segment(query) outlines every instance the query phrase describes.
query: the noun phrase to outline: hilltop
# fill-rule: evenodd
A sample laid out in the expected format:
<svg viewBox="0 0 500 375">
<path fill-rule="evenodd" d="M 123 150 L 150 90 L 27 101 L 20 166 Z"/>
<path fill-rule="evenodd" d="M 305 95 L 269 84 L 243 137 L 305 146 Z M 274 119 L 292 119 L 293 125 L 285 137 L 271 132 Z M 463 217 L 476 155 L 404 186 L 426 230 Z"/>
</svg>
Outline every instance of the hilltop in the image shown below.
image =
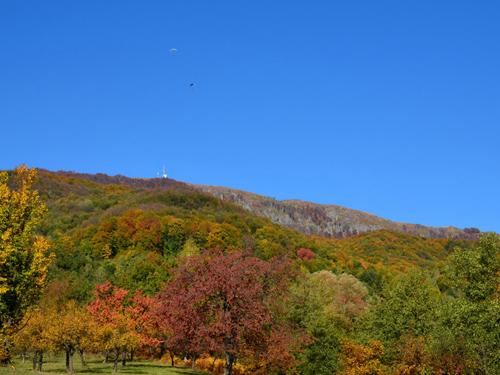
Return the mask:
<svg viewBox="0 0 500 375">
<path fill-rule="evenodd" d="M 85 174 L 65 171 L 51 172 L 39 168 L 39 173 L 74 178 L 89 181 L 104 185 L 121 185 L 135 188 L 164 190 L 173 189 L 188 191 L 198 191 L 209 194 L 217 198 L 234 203 L 255 215 L 269 219 L 275 223 L 300 232 L 307 235 L 316 235 L 331 238 L 346 238 L 363 233 L 384 229 L 429 238 L 440 238 L 477 240 L 481 233 L 479 229 L 473 228 L 462 229 L 450 226 L 446 227 L 435 227 L 418 224 L 396 222 L 368 213 L 336 205 L 327 205 L 297 200 L 288 200 L 280 201 L 273 198 L 239 190 L 225 187 L 198 185 L 186 183 L 167 178 L 156 178 L 150 179 L 125 177 L 120 175 L 110 176 L 103 174 Z"/>
</svg>

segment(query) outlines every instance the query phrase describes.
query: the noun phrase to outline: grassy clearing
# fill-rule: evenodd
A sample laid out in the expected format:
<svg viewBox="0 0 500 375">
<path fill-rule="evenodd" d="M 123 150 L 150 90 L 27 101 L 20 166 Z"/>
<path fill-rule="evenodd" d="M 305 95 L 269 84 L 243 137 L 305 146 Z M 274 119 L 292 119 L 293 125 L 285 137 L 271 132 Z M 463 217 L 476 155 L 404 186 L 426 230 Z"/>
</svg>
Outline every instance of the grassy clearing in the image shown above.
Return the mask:
<svg viewBox="0 0 500 375">
<path fill-rule="evenodd" d="M 153 374 L 164 375 L 194 375 L 207 374 L 206 372 L 198 371 L 193 371 L 189 369 L 176 367 L 174 368 L 168 365 L 143 359 L 134 359 L 134 361 L 129 363 L 124 367 L 119 367 L 118 374 L 137 375 Z M 74 359 L 75 374 L 113 374 L 113 362 L 103 364 L 101 359 L 97 357 L 86 357 L 87 366 L 86 370 L 82 368 L 79 357 L 75 354 Z M 42 369 L 44 373 L 57 375 L 62 374 L 67 375 L 65 367 L 65 357 L 58 355 L 45 355 Z M 31 375 L 35 373 L 32 369 L 32 362 L 30 357 L 24 363 L 16 357 L 13 362 L 14 368 L 8 367 L 0 368 L 0 375 Z"/>
</svg>

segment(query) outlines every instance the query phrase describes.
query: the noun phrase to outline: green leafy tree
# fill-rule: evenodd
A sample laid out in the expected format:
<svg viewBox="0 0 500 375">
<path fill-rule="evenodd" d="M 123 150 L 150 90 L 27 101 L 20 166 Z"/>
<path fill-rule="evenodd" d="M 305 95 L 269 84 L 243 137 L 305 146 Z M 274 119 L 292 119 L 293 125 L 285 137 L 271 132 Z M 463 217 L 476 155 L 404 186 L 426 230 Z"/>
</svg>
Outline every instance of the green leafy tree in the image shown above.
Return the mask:
<svg viewBox="0 0 500 375">
<path fill-rule="evenodd" d="M 456 248 L 450 258 L 447 269 L 447 273 L 452 284 L 458 291 L 459 297 L 452 302 L 445 320 L 451 328 L 456 342 L 466 342 L 475 360 L 475 374 L 500 374 L 500 303 L 499 299 L 500 285 L 500 239 L 498 235 L 491 233 L 482 237 L 475 248 Z"/>
<path fill-rule="evenodd" d="M 36 302 L 43 291 L 46 283 L 47 269 L 51 259 L 47 251 L 49 246 L 46 239 L 36 235 L 35 229 L 45 211 L 45 206 L 40 202 L 38 192 L 32 188 L 37 172 L 33 169 L 28 169 L 23 165 L 16 168 L 10 182 L 8 172 L 0 172 L 0 338 L 4 345 L 0 349 L 0 362 L 6 363 L 11 359 L 8 350 L 8 338 L 22 320 L 28 308 Z"/>
<path fill-rule="evenodd" d="M 437 288 L 428 281 L 425 273 L 419 269 L 413 269 L 406 276 L 387 285 L 384 289 L 381 297 L 368 312 L 365 317 L 368 324 L 368 330 L 373 337 L 389 345 L 394 347 L 401 337 L 406 334 L 411 333 L 416 337 L 422 337 L 429 336 L 433 330 L 439 295 Z"/>
<path fill-rule="evenodd" d="M 298 366 L 299 373 L 305 375 L 328 375 L 333 373 L 339 369 L 339 361 L 341 328 L 338 326 L 338 322 L 328 313 L 327 308 L 328 301 L 325 300 L 322 288 L 311 279 L 311 275 L 306 275 L 295 284 L 291 290 L 294 297 L 290 306 L 291 318 L 299 327 L 305 328 L 313 341 L 304 349 L 300 356 L 300 362 Z"/>
<path fill-rule="evenodd" d="M 301 374 L 308 375 L 330 374 L 340 369 L 340 336 L 350 333 L 356 320 L 366 310 L 368 299 L 368 290 L 355 276 L 345 274 L 336 275 L 328 271 L 321 271 L 304 276 L 292 289 L 296 303 L 291 305 L 292 317 L 298 325 L 306 329 L 313 340 L 301 355 L 301 362 L 298 368 Z"/>
<path fill-rule="evenodd" d="M 337 275 L 328 271 L 320 271 L 311 275 L 309 281 L 324 302 L 325 304 L 325 309 L 329 316 L 338 321 L 340 326 L 346 329 L 351 329 L 355 321 L 365 310 L 367 306 L 369 296 L 367 288 L 354 276 L 346 274 Z"/>
</svg>

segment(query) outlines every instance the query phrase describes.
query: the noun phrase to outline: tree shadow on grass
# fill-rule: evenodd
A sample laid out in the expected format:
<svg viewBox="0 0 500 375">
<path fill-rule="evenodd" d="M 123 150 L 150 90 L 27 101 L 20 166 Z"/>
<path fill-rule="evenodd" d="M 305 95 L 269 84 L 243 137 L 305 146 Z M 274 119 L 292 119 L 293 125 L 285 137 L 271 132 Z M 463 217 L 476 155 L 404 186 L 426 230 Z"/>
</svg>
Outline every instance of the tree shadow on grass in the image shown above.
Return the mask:
<svg viewBox="0 0 500 375">
<path fill-rule="evenodd" d="M 145 363 L 140 363 L 136 364 L 128 364 L 124 367 L 119 367 L 117 375 L 123 374 L 126 375 L 149 375 L 153 374 L 164 375 L 195 375 L 206 374 L 205 372 L 199 371 L 193 371 L 187 368 L 175 367 Z M 75 374 L 114 374 L 112 365 L 98 364 L 91 364 L 88 368 L 84 369 L 79 368 L 75 368 Z M 43 372 L 48 374 L 52 373 L 57 374 L 66 373 L 61 369 L 44 369 Z"/>
<path fill-rule="evenodd" d="M 117 375 L 203 375 L 207 375 L 207 373 L 202 371 L 194 371 L 189 368 L 179 367 L 172 367 L 166 363 L 156 362 L 152 362 L 146 359 L 138 359 L 131 362 L 128 362 L 126 366 L 118 368 Z M 102 358 L 94 357 L 86 357 L 87 368 L 82 368 L 79 358 L 74 364 L 75 375 L 82 374 L 94 374 L 98 375 L 102 374 L 113 375 L 113 362 L 103 363 Z M 48 374 L 67 375 L 64 356 L 44 356 L 44 362 L 42 368 L 42 373 Z M 31 363 L 28 359 L 25 364 L 15 360 L 16 369 L 12 371 L 3 371 L 0 367 L 0 375 L 14 375 L 37 374 L 31 370 Z"/>
<path fill-rule="evenodd" d="M 172 374 L 195 375 L 206 374 L 205 372 L 199 371 L 193 371 L 186 368 L 166 366 L 165 365 L 147 364 L 127 364 L 126 366 L 119 369 L 117 373 L 130 374 L 163 374 L 168 375 Z"/>
</svg>

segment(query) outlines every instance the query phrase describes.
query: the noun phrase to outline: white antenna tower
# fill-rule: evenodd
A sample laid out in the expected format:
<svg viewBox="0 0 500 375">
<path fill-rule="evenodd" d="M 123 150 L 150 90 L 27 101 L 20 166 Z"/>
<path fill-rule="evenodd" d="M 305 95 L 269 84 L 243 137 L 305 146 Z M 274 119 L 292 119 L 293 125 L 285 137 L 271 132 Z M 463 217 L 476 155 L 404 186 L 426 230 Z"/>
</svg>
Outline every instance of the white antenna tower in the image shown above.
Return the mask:
<svg viewBox="0 0 500 375">
<path fill-rule="evenodd" d="M 163 178 L 167 178 L 167 174 L 165 172 L 165 166 L 163 166 Z"/>
</svg>

